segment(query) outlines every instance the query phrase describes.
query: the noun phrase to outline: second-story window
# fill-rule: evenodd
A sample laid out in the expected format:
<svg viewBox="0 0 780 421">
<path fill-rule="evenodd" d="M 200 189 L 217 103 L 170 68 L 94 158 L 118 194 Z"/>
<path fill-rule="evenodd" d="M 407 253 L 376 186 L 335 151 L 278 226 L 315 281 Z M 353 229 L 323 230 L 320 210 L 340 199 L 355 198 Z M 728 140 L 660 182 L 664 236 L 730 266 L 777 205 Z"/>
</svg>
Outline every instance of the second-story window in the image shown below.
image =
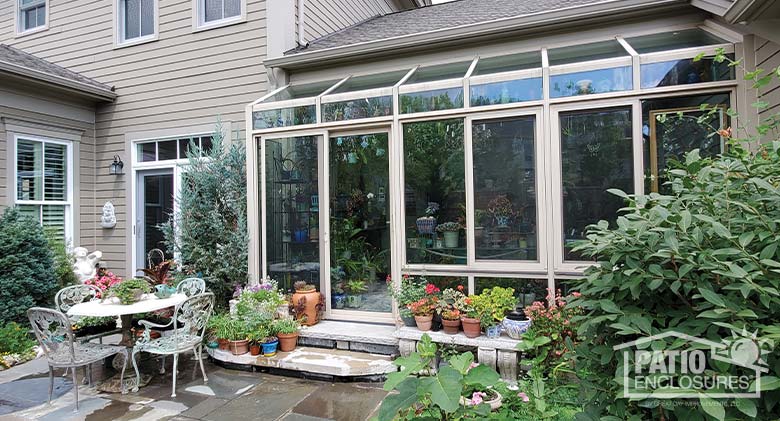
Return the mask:
<svg viewBox="0 0 780 421">
<path fill-rule="evenodd" d="M 36 29 L 45 27 L 47 15 L 47 6 L 48 0 L 18 0 L 19 9 L 18 12 L 18 32 L 22 33 Z"/>
<path fill-rule="evenodd" d="M 242 16 L 242 3 L 245 3 L 244 0 L 197 0 L 198 10 L 198 22 L 199 26 L 207 26 L 224 22 L 239 20 Z"/>
<path fill-rule="evenodd" d="M 119 43 L 140 41 L 154 38 L 156 31 L 156 14 L 155 10 L 156 4 L 156 0 L 118 0 L 118 39 Z"/>
</svg>

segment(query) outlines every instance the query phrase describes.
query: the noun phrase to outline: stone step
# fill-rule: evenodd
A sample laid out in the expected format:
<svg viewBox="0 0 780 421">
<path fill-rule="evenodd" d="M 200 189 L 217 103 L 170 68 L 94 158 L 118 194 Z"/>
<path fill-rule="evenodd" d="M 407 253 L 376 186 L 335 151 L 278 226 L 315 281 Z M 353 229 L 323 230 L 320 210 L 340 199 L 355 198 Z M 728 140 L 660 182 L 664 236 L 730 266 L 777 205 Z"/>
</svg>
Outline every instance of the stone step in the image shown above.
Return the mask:
<svg viewBox="0 0 780 421">
<path fill-rule="evenodd" d="M 255 367 L 261 367 L 291 371 L 317 376 L 329 376 L 341 378 L 371 378 L 375 379 L 397 370 L 397 366 L 392 363 L 392 358 L 385 355 L 380 355 L 336 349 L 324 349 L 303 346 L 299 346 L 291 352 L 278 352 L 274 357 L 252 356 L 248 353 L 241 355 L 234 355 L 228 351 L 207 348 L 208 354 L 215 360 L 236 368 L 241 367 L 251 369 Z"/>
<path fill-rule="evenodd" d="M 303 346 L 344 350 L 393 356 L 398 355 L 398 338 L 395 337 L 396 327 L 392 325 L 325 320 L 313 326 L 302 328 L 299 334 L 298 343 Z"/>
</svg>

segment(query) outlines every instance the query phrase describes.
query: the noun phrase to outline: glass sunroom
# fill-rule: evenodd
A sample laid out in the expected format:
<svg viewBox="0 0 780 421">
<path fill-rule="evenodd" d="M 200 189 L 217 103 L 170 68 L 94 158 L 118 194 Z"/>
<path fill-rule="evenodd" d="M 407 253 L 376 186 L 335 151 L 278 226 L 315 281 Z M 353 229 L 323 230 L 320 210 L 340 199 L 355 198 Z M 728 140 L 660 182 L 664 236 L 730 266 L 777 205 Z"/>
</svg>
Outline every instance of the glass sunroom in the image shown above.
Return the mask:
<svg viewBox="0 0 780 421">
<path fill-rule="evenodd" d="M 666 190 L 663 175 L 670 162 L 697 147 L 703 155 L 723 152 L 724 140 L 711 133 L 729 126 L 728 115 L 740 83 L 734 67 L 714 57 L 719 52 L 735 59 L 738 42 L 708 26 L 689 25 L 660 32 L 626 33 L 578 43 L 540 43 L 542 47 L 428 63 L 352 75 L 347 67 L 341 76 L 285 85 L 248 106 L 250 198 L 253 255 L 249 265 L 256 276 L 271 276 L 287 288 L 300 279 L 319 286 L 325 297 L 327 318 L 392 322 L 395 309 L 386 287 L 387 276 L 397 282 L 403 274 L 421 275 L 442 288 L 462 284 L 473 294 L 499 284 L 543 300 L 547 288 L 565 288 L 566 280 L 579 276 L 591 262 L 571 250 L 574 242 L 583 238 L 587 225 L 603 220 L 614 222 L 622 201 L 605 190 L 614 187 L 630 193 Z M 719 113 L 702 112 L 701 103 L 718 106 Z M 345 302 L 343 294 L 358 295 L 359 299 Z"/>
</svg>

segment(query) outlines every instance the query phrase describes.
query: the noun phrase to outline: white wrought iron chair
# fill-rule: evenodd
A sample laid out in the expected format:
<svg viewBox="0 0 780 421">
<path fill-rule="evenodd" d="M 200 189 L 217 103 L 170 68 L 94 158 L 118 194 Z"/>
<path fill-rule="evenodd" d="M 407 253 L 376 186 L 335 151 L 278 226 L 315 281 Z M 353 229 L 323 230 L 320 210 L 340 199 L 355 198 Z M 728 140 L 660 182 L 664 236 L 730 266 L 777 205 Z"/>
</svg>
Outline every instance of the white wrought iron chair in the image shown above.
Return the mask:
<svg viewBox="0 0 780 421">
<path fill-rule="evenodd" d="M 125 363 L 122 368 L 120 379 L 123 394 L 126 393 L 124 379 L 127 357 L 127 350 L 124 346 L 89 343 L 80 343 L 75 341 L 70 322 L 66 315 L 53 309 L 35 307 L 27 310 L 27 315 L 39 344 L 42 349 L 47 360 L 49 372 L 49 395 L 48 399 L 50 403 L 53 390 L 53 368 L 72 368 L 73 384 L 75 396 L 75 409 L 78 410 L 78 385 L 76 377 L 76 367 L 89 366 L 94 363 L 116 354 L 123 354 Z"/>
<path fill-rule="evenodd" d="M 206 289 L 206 285 L 204 280 L 200 278 L 196 278 L 187 278 L 178 283 L 176 287 L 177 293 L 182 293 L 190 297 L 201 294 L 205 293 Z"/>
<path fill-rule="evenodd" d="M 173 355 L 173 378 L 172 397 L 176 397 L 176 379 L 179 354 L 192 351 L 199 362 L 205 384 L 208 380 L 202 360 L 203 342 L 206 326 L 214 305 L 214 296 L 211 292 L 190 297 L 182 303 L 176 306 L 172 320 L 164 325 L 157 324 L 144 320 L 138 321 L 144 328 L 143 335 L 137 339 L 131 356 L 137 380 L 136 385 L 140 383 L 140 374 L 136 360 L 136 353 L 145 352 L 162 356 Z M 150 334 L 153 328 L 163 328 L 171 325 L 175 326 L 171 334 L 152 340 Z M 137 391 L 137 385 L 133 391 Z"/>
<path fill-rule="evenodd" d="M 59 311 L 65 314 L 75 305 L 85 302 L 99 299 L 101 292 L 99 288 L 93 285 L 80 284 L 66 287 L 59 290 L 55 296 L 55 308 Z M 102 344 L 102 338 L 110 335 L 120 333 L 122 329 L 114 329 L 109 331 L 94 335 L 78 338 L 82 342 L 97 338 Z M 76 322 L 79 318 L 69 317 L 72 323 Z"/>
</svg>

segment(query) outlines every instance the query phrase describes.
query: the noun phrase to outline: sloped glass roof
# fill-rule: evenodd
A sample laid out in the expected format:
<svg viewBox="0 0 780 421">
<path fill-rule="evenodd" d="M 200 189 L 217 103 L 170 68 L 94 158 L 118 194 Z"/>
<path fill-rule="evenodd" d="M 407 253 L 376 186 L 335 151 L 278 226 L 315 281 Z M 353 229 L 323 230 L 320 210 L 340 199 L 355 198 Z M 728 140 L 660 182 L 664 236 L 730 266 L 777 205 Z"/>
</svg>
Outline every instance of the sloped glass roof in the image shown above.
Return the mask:
<svg viewBox="0 0 780 421">
<path fill-rule="evenodd" d="M 728 41 L 723 40 L 708 32 L 698 28 L 628 38 L 625 40 L 640 54 L 652 53 L 662 51 L 705 46 L 728 43 Z"/>
<path fill-rule="evenodd" d="M 330 81 L 317 82 L 299 85 L 291 84 L 283 90 L 264 100 L 263 103 L 275 102 L 296 99 L 311 97 L 315 97 L 321 94 L 340 81 L 338 80 L 328 80 Z"/>
<path fill-rule="evenodd" d="M 394 86 L 397 83 L 409 72 L 409 69 L 399 71 L 377 74 L 357 76 L 350 77 L 347 81 L 335 89 L 331 94 L 345 93 L 371 89 L 390 87 Z"/>
<path fill-rule="evenodd" d="M 409 79 L 404 83 L 407 84 L 420 83 L 459 78 L 463 78 L 471 65 L 472 61 L 461 61 L 463 62 L 452 63 L 430 66 L 424 66 L 417 69 Z"/>
<path fill-rule="evenodd" d="M 600 42 L 549 49 L 548 54 L 549 65 L 552 66 L 582 62 L 596 60 L 626 56 L 630 55 L 617 40 L 610 40 Z"/>
<path fill-rule="evenodd" d="M 532 52 L 485 58 L 480 58 L 476 67 L 472 75 L 482 75 L 521 70 L 536 68 L 542 68 L 541 51 Z"/>
</svg>

